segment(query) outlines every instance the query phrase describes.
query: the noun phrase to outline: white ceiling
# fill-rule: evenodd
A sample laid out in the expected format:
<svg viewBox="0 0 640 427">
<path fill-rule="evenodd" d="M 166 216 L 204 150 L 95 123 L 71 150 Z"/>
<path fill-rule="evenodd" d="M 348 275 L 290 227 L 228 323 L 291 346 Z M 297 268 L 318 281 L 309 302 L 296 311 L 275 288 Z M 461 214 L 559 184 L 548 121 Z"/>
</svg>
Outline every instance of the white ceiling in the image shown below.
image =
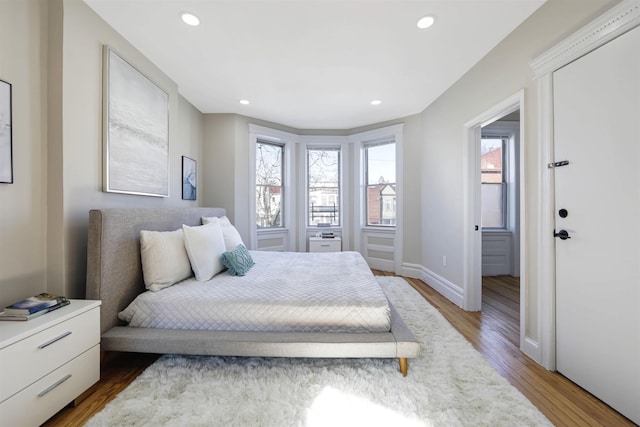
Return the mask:
<svg viewBox="0 0 640 427">
<path fill-rule="evenodd" d="M 542 4 L 546 0 L 443 0 L 439 1 L 365 0 L 84 0 L 100 16 L 178 84 L 179 92 L 203 113 L 235 113 L 279 123 L 298 129 L 348 129 L 410 115 L 421 112 Z M 200 27 L 188 27 L 179 18 L 180 11 L 190 11 L 201 19 Z M 416 29 L 417 19 L 428 14 L 437 18 L 434 26 L 426 30 Z M 383 103 L 374 107 L 369 102 L 379 98 Z M 240 99 L 250 100 L 250 105 L 240 105 Z"/>
</svg>

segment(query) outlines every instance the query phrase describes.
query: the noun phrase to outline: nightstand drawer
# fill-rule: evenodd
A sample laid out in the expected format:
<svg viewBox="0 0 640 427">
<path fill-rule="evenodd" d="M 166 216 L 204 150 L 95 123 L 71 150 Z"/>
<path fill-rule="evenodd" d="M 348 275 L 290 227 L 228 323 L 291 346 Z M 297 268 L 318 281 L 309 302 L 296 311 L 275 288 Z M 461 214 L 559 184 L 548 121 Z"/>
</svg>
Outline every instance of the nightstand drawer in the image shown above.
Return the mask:
<svg viewBox="0 0 640 427">
<path fill-rule="evenodd" d="M 80 355 L 21 391 L 10 399 L 0 403 L 0 412 L 2 416 L 2 425 L 18 427 L 25 426 L 36 426 L 41 424 L 98 381 L 100 373 L 99 362 L 99 345 L 95 345 Z"/>
<path fill-rule="evenodd" d="M 339 237 L 333 238 L 325 238 L 311 237 L 309 240 L 309 252 L 341 252 L 341 240 Z"/>
<path fill-rule="evenodd" d="M 99 309 L 95 308 L 53 325 L 0 350 L 0 403 L 6 399 L 87 350 L 99 344 Z"/>
</svg>

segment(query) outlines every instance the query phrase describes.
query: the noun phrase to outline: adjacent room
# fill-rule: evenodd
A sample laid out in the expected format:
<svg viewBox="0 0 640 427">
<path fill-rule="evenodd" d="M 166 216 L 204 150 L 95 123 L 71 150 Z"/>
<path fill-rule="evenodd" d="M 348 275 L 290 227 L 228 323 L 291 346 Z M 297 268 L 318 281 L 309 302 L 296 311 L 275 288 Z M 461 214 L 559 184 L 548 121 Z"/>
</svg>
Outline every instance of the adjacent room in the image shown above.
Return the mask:
<svg viewBox="0 0 640 427">
<path fill-rule="evenodd" d="M 633 243 L 640 237 L 640 127 L 640 0 L 0 0 L 0 225 L 0 414 L 11 426 L 232 425 L 377 425 L 412 426 L 491 425 L 637 425 L 640 421 L 640 248 Z"/>
</svg>

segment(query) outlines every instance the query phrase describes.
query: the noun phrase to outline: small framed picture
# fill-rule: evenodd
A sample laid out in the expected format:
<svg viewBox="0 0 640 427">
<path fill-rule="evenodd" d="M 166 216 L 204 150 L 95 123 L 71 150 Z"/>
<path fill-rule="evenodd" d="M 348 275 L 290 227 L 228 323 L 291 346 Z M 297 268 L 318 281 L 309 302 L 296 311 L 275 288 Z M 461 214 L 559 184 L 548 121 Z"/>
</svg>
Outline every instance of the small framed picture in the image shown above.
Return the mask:
<svg viewBox="0 0 640 427">
<path fill-rule="evenodd" d="M 12 87 L 10 83 L 0 80 L 0 183 L 13 183 L 13 170 L 12 147 Z"/>
<path fill-rule="evenodd" d="M 197 200 L 197 164 L 195 160 L 185 156 L 182 156 L 182 200 Z"/>
</svg>

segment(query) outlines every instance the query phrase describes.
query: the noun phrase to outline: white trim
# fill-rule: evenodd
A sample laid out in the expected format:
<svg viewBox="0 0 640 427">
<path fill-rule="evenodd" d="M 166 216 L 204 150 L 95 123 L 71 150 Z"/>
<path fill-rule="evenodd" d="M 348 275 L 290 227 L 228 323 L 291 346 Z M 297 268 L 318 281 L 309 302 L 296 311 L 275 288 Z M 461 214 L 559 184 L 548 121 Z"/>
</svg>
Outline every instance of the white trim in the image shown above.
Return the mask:
<svg viewBox="0 0 640 427">
<path fill-rule="evenodd" d="M 402 262 L 402 269 L 400 275 L 407 277 L 416 278 L 421 278 L 422 272 L 424 268 L 420 264 L 406 263 Z"/>
<path fill-rule="evenodd" d="M 462 308 L 469 311 L 481 310 L 481 233 L 475 230 L 475 225 L 480 225 L 479 218 L 480 207 L 479 160 L 479 148 L 476 142 L 480 139 L 481 128 L 506 115 L 519 109 L 520 113 L 519 134 L 519 213 L 520 233 L 524 233 L 526 221 L 525 199 L 526 201 L 525 172 L 526 164 L 525 159 L 526 145 L 524 129 L 526 116 L 525 107 L 525 93 L 523 88 L 511 96 L 468 122 L 464 126 L 463 145 L 464 224 L 463 243 L 463 269 Z M 528 319 L 526 314 L 528 300 L 527 296 L 526 239 L 521 234 L 520 241 L 520 346 L 523 351 L 531 348 L 524 343 L 536 341 L 526 336 Z M 539 357 L 533 360 L 540 361 Z M 535 356 L 527 353 L 531 357 Z"/>
<path fill-rule="evenodd" d="M 522 224 L 519 223 L 520 209 L 520 205 L 519 201 L 521 188 L 520 183 L 520 170 L 523 159 L 521 155 L 520 134 L 520 122 L 512 122 L 499 120 L 481 129 L 482 135 L 502 137 L 507 137 L 508 141 L 505 147 L 505 158 L 508 159 L 503 167 L 503 174 L 505 175 L 507 184 L 507 202 L 505 214 L 505 229 L 483 229 L 482 232 L 488 234 L 503 231 L 511 235 L 513 239 L 513 244 L 510 252 L 511 262 L 509 268 L 509 274 L 515 277 L 520 277 L 520 244 Z"/>
<path fill-rule="evenodd" d="M 476 142 L 481 138 L 481 128 L 516 110 L 520 109 L 520 132 L 522 137 L 524 98 L 524 90 L 522 89 L 473 119 L 465 123 L 463 133 L 463 210 L 464 214 L 463 227 L 463 259 L 467 261 L 463 263 L 463 303 L 462 308 L 468 311 L 480 311 L 482 306 L 481 295 L 481 240 L 482 236 L 480 230 L 480 183 L 479 146 Z M 524 200 L 523 186 L 524 178 L 524 162 L 522 157 L 525 150 L 520 150 L 520 172 L 521 192 L 520 223 L 524 224 L 524 209 L 522 205 Z M 524 267 L 521 261 L 521 289 L 524 279 Z M 524 138 L 520 137 L 520 144 L 524 147 Z M 521 251 L 521 260 L 526 258 Z"/>
<path fill-rule="evenodd" d="M 250 123 L 249 142 L 249 169 L 249 212 L 248 231 L 249 235 L 248 244 L 248 249 L 256 249 L 258 246 L 256 218 L 256 146 L 258 134 L 251 131 L 251 125 Z"/>
<path fill-rule="evenodd" d="M 316 232 L 332 230 L 342 237 L 342 250 L 350 249 L 350 217 L 348 213 L 348 203 L 351 199 L 351 187 L 348 173 L 349 157 L 349 141 L 347 137 L 337 136 L 301 136 L 297 139 L 300 144 L 298 156 L 298 182 L 305 185 L 298 185 L 298 204 L 297 208 L 298 214 L 298 251 L 304 251 L 307 247 L 308 236 L 313 236 Z M 308 187 L 307 152 L 308 148 L 337 148 L 340 152 L 340 210 L 340 226 L 333 226 L 325 228 L 311 227 L 307 224 L 308 215 L 307 194 Z"/>
<path fill-rule="evenodd" d="M 525 338 L 521 343 L 521 351 L 528 356 L 534 358 L 530 355 L 538 355 L 542 352 L 540 350 L 539 342 L 529 337 L 525 337 Z M 539 360 L 538 358 L 533 360 Z"/>
<path fill-rule="evenodd" d="M 288 141 L 289 142 L 296 142 L 298 135 L 291 133 L 258 125 L 250 123 L 249 126 L 249 133 L 258 135 L 262 138 L 269 141 L 280 142 Z"/>
<path fill-rule="evenodd" d="M 348 138 L 350 142 L 359 144 L 365 142 L 394 135 L 402 134 L 404 125 L 401 122 L 400 124 L 392 125 L 384 127 L 349 135 Z"/>
<path fill-rule="evenodd" d="M 467 311 L 481 311 L 481 293 L 477 291 L 481 286 L 481 235 L 480 198 L 481 191 L 480 184 L 480 161 L 476 161 L 480 156 L 480 146 L 475 142 L 481 139 L 481 125 L 481 121 L 475 121 L 465 124 L 463 139 L 463 155 L 462 164 L 463 172 L 463 256 L 463 293 L 463 300 L 460 306 Z"/>
<path fill-rule="evenodd" d="M 394 257 L 395 263 L 395 267 L 394 271 L 397 275 L 401 271 L 403 258 L 403 225 L 404 223 L 403 218 L 404 206 L 403 175 L 404 170 L 403 165 L 403 125 L 397 125 L 395 134 L 396 154 L 396 215 L 395 238 L 394 244 L 395 248 L 395 253 Z"/>
<path fill-rule="evenodd" d="M 449 281 L 445 278 L 430 270 L 422 266 L 420 266 L 419 278 L 426 283 L 432 288 L 460 307 L 462 307 L 464 296 L 464 290 L 459 286 Z"/>
<path fill-rule="evenodd" d="M 552 74 L 548 73 L 538 80 L 538 115 L 539 119 L 538 130 L 540 141 L 538 152 L 540 171 L 538 175 L 538 191 L 534 204 L 540 207 L 539 215 L 538 232 L 534 238 L 538 249 L 537 255 L 539 264 L 538 292 L 539 298 L 537 308 L 539 342 L 538 349 L 538 359 L 543 366 L 550 370 L 555 370 L 556 365 L 555 358 L 556 339 L 555 330 L 555 244 L 553 236 L 553 232 L 555 221 L 554 214 L 555 198 L 553 174 L 544 166 L 553 161 L 553 89 Z"/>
<path fill-rule="evenodd" d="M 310 145 L 316 145 L 320 146 L 325 145 L 334 146 L 346 144 L 351 143 L 349 137 L 345 136 L 336 136 L 310 135 L 297 135 L 296 142 L 305 144 Z"/>
<path fill-rule="evenodd" d="M 297 222 L 298 226 L 297 241 L 297 251 L 308 251 L 307 241 L 309 235 L 307 231 L 308 227 L 306 225 L 306 198 L 307 184 L 306 161 L 306 145 L 303 144 L 303 148 L 298 150 L 296 164 L 298 165 L 297 170 L 298 171 L 297 182 L 305 184 L 303 185 L 299 185 L 297 189 L 296 196 L 298 209 L 297 210 Z M 301 167 L 299 165 L 305 165 Z"/>
<path fill-rule="evenodd" d="M 457 285 L 419 264 L 403 263 L 402 266 L 401 275 L 408 277 L 420 279 L 432 288 L 447 298 L 455 304 L 461 307 L 463 302 L 463 289 Z"/>
<path fill-rule="evenodd" d="M 539 362 L 546 368 L 552 370 L 556 369 L 555 298 L 555 244 L 553 236 L 554 223 L 555 189 L 552 169 L 547 169 L 546 165 L 553 162 L 553 82 L 552 73 L 578 58 L 600 47 L 620 35 L 640 25 L 640 0 L 624 0 L 529 63 L 538 79 L 539 112 L 538 133 L 540 137 L 539 152 L 540 166 L 538 192 L 533 204 L 539 206 L 539 231 L 534 237 L 538 251 L 537 255 L 539 266 L 537 314 L 539 333 L 537 355 L 526 353 Z"/>
<path fill-rule="evenodd" d="M 295 240 L 293 230 L 295 230 L 297 219 L 294 214 L 297 188 L 295 184 L 294 173 L 295 168 L 293 167 L 294 153 L 293 144 L 296 139 L 296 135 L 286 132 L 268 128 L 259 125 L 249 124 L 249 160 L 250 164 L 249 171 L 249 195 L 250 199 L 249 204 L 249 249 L 258 249 L 258 234 L 268 233 L 270 230 L 258 230 L 255 223 L 256 213 L 256 203 L 255 194 L 256 178 L 255 173 L 256 165 L 256 145 L 258 140 L 264 140 L 268 142 L 274 142 L 283 145 L 284 156 L 283 163 L 284 180 L 283 185 L 285 191 L 284 194 L 283 227 L 276 229 L 282 232 L 287 232 L 285 240 L 286 241 L 284 250 L 291 251 L 295 250 Z"/>
<path fill-rule="evenodd" d="M 352 167 L 353 191 L 351 200 L 352 204 L 352 216 L 351 221 L 353 233 L 353 250 L 364 253 L 362 232 L 363 222 L 363 215 L 362 211 L 364 204 L 364 192 L 363 188 L 364 184 L 363 163 L 363 153 L 359 142 L 352 141 Z"/>
<path fill-rule="evenodd" d="M 385 232 L 394 236 L 394 263 L 384 263 L 384 269 L 389 271 L 389 266 L 397 275 L 402 271 L 403 248 L 403 171 L 403 133 L 404 123 L 398 124 L 350 135 L 348 139 L 353 145 L 353 188 L 354 194 L 353 223 L 354 249 L 366 255 L 366 249 L 363 245 L 364 240 L 363 233 Z M 365 192 L 364 171 L 362 148 L 367 141 L 394 136 L 396 151 L 396 226 L 389 229 L 366 226 L 365 211 L 364 207 L 366 202 Z M 367 259 L 372 268 L 376 267 Z"/>
<path fill-rule="evenodd" d="M 590 52 L 640 24 L 640 0 L 625 0 L 594 20 L 530 62 L 536 78 L 552 72 Z"/>
</svg>

